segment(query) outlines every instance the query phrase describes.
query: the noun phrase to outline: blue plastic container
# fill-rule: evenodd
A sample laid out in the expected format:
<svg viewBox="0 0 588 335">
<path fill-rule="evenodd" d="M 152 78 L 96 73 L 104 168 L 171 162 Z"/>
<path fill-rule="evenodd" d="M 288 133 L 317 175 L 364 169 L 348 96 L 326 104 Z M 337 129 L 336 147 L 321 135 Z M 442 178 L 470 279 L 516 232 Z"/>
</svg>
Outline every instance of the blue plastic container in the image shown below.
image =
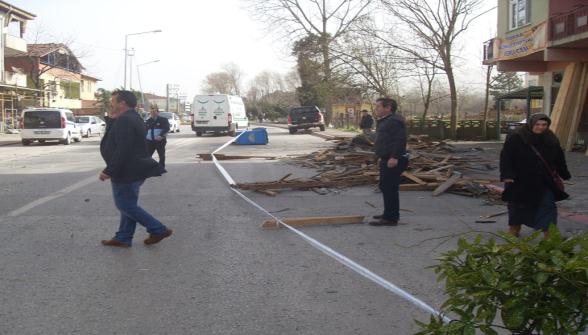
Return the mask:
<svg viewBox="0 0 588 335">
<path fill-rule="evenodd" d="M 239 137 L 234 143 L 241 145 L 266 145 L 269 141 L 268 134 L 265 128 L 255 128 L 251 130 L 242 131 L 245 133 Z"/>
</svg>

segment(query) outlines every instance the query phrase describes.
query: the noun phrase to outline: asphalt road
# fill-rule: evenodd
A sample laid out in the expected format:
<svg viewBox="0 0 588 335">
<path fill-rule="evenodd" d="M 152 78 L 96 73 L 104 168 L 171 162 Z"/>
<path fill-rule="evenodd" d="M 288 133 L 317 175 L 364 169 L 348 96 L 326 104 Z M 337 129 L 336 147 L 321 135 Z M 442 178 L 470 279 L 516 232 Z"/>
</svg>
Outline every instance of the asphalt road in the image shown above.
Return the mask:
<svg viewBox="0 0 588 335">
<path fill-rule="evenodd" d="M 415 332 L 414 319 L 427 320 L 428 315 L 405 300 L 366 279 L 322 253 L 288 230 L 264 231 L 259 226 L 266 216 L 233 193 L 211 163 L 197 159 L 197 153 L 209 153 L 227 141 L 229 137 L 196 136 L 186 127 L 169 137 L 166 175 L 148 180 L 142 188 L 140 204 L 175 231 L 172 237 L 155 246 L 145 247 L 141 241 L 148 235 L 139 227 L 132 249 L 114 249 L 100 245 L 100 240 L 111 238 L 118 225 L 118 215 L 113 203 L 109 182 L 98 182 L 98 173 L 103 166 L 98 150 L 99 137 L 68 146 L 47 144 L 24 147 L 17 145 L 0 147 L 0 334 L 410 334 Z M 397 227 L 371 227 L 367 225 L 330 226 L 305 228 L 303 232 L 341 253 L 434 307 L 441 306 L 444 292 L 431 270 L 425 268 L 442 252 L 453 246 L 454 240 L 444 244 L 429 239 L 471 229 L 496 231 L 505 228 L 505 217 L 494 224 L 473 224 L 480 215 L 500 212 L 502 207 L 482 206 L 481 200 L 448 195 L 436 198 L 421 192 L 402 193 L 403 224 Z M 274 198 L 247 192 L 254 201 L 281 217 L 325 215 L 373 215 L 381 210 L 380 197 L 372 187 L 359 187 L 321 195 L 311 192 L 285 192 Z M 329 146 L 328 142 L 307 134 L 288 135 L 286 130 L 270 128 L 270 144 L 266 146 L 229 146 L 222 154 L 278 157 L 307 153 Z M 278 179 L 290 172 L 295 176 L 311 176 L 317 172 L 277 160 L 245 160 L 222 163 L 237 182 Z M 581 228 L 565 224 L 564 229 L 572 230 Z"/>
</svg>

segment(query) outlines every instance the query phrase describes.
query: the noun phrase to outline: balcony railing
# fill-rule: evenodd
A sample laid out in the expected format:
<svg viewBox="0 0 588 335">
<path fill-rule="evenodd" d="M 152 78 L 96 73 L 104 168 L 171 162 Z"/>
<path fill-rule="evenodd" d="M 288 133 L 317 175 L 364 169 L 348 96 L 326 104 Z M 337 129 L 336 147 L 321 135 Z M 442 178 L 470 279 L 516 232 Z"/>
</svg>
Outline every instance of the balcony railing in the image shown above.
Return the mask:
<svg viewBox="0 0 588 335">
<path fill-rule="evenodd" d="M 484 50 L 483 53 L 484 57 L 484 61 L 490 61 L 494 59 L 494 44 L 495 40 L 493 37 L 493 39 L 486 41 L 483 46 Z"/>
<path fill-rule="evenodd" d="M 588 6 L 583 6 L 570 12 L 552 17 L 549 20 L 550 33 L 549 35 L 551 41 L 556 41 L 562 39 L 588 31 Z"/>
<path fill-rule="evenodd" d="M 21 38 L 11 35 L 7 33 L 4 33 L 5 51 L 5 56 L 12 56 L 22 54 L 27 52 L 27 44 L 25 40 Z"/>
</svg>

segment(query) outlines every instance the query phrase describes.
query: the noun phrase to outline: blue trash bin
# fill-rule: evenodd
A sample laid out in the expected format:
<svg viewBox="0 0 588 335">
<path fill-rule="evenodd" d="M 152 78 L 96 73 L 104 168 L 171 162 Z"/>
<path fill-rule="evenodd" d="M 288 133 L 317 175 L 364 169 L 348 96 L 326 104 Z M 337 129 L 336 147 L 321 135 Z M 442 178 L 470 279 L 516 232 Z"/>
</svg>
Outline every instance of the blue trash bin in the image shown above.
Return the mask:
<svg viewBox="0 0 588 335">
<path fill-rule="evenodd" d="M 263 145 L 268 144 L 269 140 L 267 132 L 265 128 L 255 128 L 251 130 L 242 131 L 245 133 L 239 137 L 234 143 L 241 145 Z"/>
</svg>

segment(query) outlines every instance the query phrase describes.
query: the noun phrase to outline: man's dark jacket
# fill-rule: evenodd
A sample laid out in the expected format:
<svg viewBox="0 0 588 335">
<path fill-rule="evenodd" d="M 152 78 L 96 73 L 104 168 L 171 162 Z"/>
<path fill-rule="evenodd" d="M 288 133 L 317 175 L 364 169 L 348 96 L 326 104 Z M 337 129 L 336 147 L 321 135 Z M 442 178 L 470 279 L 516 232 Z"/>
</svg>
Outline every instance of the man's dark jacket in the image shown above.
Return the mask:
<svg viewBox="0 0 588 335">
<path fill-rule="evenodd" d="M 539 205 L 545 190 L 549 189 L 553 192 L 556 202 L 570 197 L 566 193 L 558 190 L 545 165 L 532 149 L 531 145 L 535 146 L 552 169 L 556 170 L 563 180 L 567 180 L 571 178 L 565 159 L 564 153 L 556 136 L 550 130 L 542 137 L 533 136 L 528 129 L 522 129 L 507 138 L 500 156 L 500 180 L 513 179 L 515 183 L 507 183 L 501 198 L 506 201 L 535 206 Z"/>
<path fill-rule="evenodd" d="M 373 123 L 374 121 L 372 116 L 368 114 L 362 116 L 360 123 L 360 129 L 370 129 L 373 127 Z"/>
<path fill-rule="evenodd" d="M 158 162 L 151 158 L 148 154 L 146 146 L 146 139 L 144 122 L 140 116 L 133 108 L 121 114 L 116 120 L 109 120 L 105 134 L 101 141 L 100 148 L 101 154 L 107 166 L 103 171 L 106 175 L 110 176 L 113 182 L 120 183 L 129 183 L 155 176 L 159 176 L 165 172 Z"/>
<path fill-rule="evenodd" d="M 158 116 L 154 120 L 152 117 L 148 118 L 145 124 L 148 134 L 153 130 L 158 129 L 162 130 L 159 136 L 163 137 L 165 141 L 165 136 L 166 136 L 170 129 L 170 125 L 168 119 L 164 117 Z M 153 139 L 157 136 L 151 136 L 150 135 L 149 140 Z"/>
<path fill-rule="evenodd" d="M 385 117 L 378 120 L 376 131 L 375 153 L 377 157 L 385 159 L 394 158 L 399 159 L 406 154 L 406 149 L 407 135 L 405 123 L 403 117 L 395 113 L 392 113 Z"/>
</svg>

